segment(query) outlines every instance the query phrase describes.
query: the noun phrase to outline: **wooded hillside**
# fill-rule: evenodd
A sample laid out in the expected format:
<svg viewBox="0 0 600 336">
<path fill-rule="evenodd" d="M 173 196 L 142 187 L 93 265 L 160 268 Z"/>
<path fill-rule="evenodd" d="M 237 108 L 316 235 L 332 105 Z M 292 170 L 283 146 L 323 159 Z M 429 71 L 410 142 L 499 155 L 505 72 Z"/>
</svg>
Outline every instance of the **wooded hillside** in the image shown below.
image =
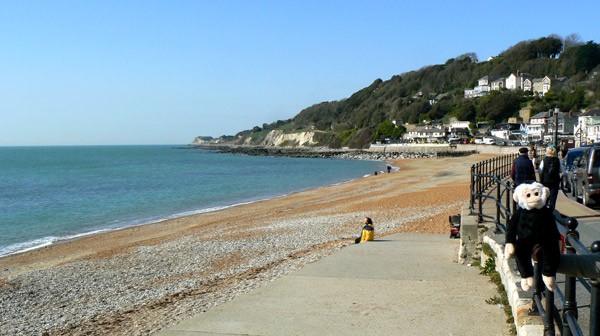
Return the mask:
<svg viewBox="0 0 600 336">
<path fill-rule="evenodd" d="M 257 141 L 272 129 L 291 131 L 314 129 L 324 131 L 319 144 L 335 148 L 345 146 L 352 148 L 366 148 L 375 138 L 397 135 L 403 131 L 389 127 L 390 120 L 401 120 L 405 123 L 417 124 L 427 120 L 446 120 L 450 117 L 472 122 L 485 120 L 494 123 L 502 122 L 516 115 L 523 106 L 530 106 L 533 113 L 545 111 L 558 106 L 561 111 L 578 110 L 600 106 L 600 45 L 590 41 L 586 43 L 580 42 L 577 35 L 573 34 L 564 39 L 557 36 L 551 36 L 519 43 L 509 48 L 490 61 L 479 61 L 474 53 L 469 53 L 447 60 L 444 64 L 428 66 L 418 70 L 394 76 L 388 80 L 376 79 L 371 85 L 356 92 L 347 99 L 316 104 L 303 110 L 291 120 L 278 121 L 238 133 L 237 136 L 250 137 Z M 505 77 L 518 71 L 530 74 L 536 78 L 548 77 L 568 77 L 561 90 L 552 90 L 542 97 L 518 90 L 514 91 L 504 89 L 483 97 L 468 99 L 464 98 L 464 89 L 476 87 L 478 79 L 487 75 Z M 430 100 L 438 97 L 437 103 L 430 104 Z"/>
</svg>

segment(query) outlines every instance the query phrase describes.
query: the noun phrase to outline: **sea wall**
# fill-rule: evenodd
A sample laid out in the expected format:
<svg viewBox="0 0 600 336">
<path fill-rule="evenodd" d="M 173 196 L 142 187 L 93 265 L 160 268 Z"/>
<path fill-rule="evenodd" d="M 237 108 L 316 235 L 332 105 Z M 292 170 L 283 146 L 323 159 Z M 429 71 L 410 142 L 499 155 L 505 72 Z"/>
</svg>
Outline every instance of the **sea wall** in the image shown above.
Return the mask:
<svg viewBox="0 0 600 336">
<path fill-rule="evenodd" d="M 498 154 L 500 155 L 517 153 L 520 147 L 512 146 L 506 146 L 474 144 L 458 144 L 454 145 L 446 144 L 384 144 L 380 145 L 376 144 L 372 144 L 368 150 L 375 152 L 396 152 L 400 153 L 405 152 L 435 153 L 440 152 L 474 152 L 482 154 Z"/>
</svg>

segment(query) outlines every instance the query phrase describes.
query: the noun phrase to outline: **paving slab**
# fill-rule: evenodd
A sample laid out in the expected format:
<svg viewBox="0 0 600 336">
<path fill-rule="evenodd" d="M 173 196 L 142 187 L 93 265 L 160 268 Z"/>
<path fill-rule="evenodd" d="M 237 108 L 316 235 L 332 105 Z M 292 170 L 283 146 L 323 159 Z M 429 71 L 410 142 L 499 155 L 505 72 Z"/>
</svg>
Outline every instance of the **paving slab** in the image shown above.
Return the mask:
<svg viewBox="0 0 600 336">
<path fill-rule="evenodd" d="M 407 233 L 387 236 L 382 239 L 351 246 L 224 304 L 157 334 L 163 336 L 215 335 L 460 335 L 509 335 L 509 329 L 504 312 L 498 305 L 487 304 L 485 300 L 498 294 L 488 277 L 480 276 L 478 268 L 456 264 L 458 241 L 449 239 L 447 235 L 432 235 Z"/>
</svg>

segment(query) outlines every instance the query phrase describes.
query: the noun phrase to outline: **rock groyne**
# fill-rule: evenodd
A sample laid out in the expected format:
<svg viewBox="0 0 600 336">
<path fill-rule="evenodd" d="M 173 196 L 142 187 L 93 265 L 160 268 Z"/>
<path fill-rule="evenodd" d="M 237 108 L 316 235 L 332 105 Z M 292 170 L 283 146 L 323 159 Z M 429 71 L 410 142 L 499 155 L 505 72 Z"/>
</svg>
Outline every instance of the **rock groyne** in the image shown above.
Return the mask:
<svg viewBox="0 0 600 336">
<path fill-rule="evenodd" d="M 222 153 L 228 153 L 244 155 L 269 156 L 301 157 L 308 158 L 337 158 L 344 159 L 375 160 L 403 159 L 410 158 L 431 158 L 447 156 L 445 152 L 380 152 L 358 149 L 334 149 L 322 147 L 281 147 L 259 146 L 221 145 L 205 145 L 203 146 L 191 146 L 190 148 L 215 150 Z M 450 156 L 470 155 L 474 152 L 452 152 Z"/>
</svg>

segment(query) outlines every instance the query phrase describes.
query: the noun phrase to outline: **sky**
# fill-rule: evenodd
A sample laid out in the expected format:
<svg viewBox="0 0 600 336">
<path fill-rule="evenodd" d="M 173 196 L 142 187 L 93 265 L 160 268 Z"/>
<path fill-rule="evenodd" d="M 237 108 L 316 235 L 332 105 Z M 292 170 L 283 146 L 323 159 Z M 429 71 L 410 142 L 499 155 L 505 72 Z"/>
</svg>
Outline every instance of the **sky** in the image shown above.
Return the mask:
<svg viewBox="0 0 600 336">
<path fill-rule="evenodd" d="M 498 54 L 519 42 L 555 34 L 563 37 L 576 32 L 583 42 L 600 42 L 600 26 L 597 22 L 600 1 L 496 1 L 289 1 L 228 1 L 151 1 L 33 1 L 1 0 L 0 5 L 0 146 L 64 145 L 183 144 L 188 144 L 197 136 L 232 135 L 255 126 L 291 118 L 313 104 L 346 98 L 379 78 L 386 80 L 395 75 L 437 64 L 468 52 L 475 52 L 481 61 Z"/>
</svg>

